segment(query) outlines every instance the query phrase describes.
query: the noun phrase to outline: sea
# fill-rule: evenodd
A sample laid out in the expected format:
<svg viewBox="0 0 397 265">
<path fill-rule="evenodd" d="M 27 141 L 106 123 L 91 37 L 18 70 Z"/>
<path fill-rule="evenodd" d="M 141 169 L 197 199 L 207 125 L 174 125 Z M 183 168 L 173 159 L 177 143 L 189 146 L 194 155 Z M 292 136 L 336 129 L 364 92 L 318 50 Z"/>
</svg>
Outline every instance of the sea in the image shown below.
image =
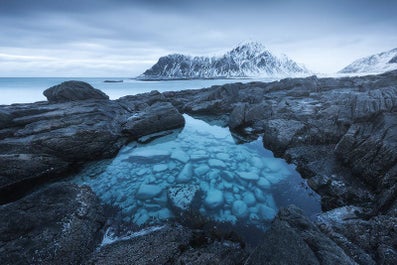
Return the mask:
<svg viewBox="0 0 397 265">
<path fill-rule="evenodd" d="M 77 80 L 86 82 L 106 93 L 112 99 L 117 99 L 124 96 L 148 92 L 155 90 L 160 92 L 169 91 L 176 91 L 188 89 L 196 89 L 208 87 L 215 85 L 221 85 L 229 83 L 241 82 L 244 83 L 255 81 L 271 82 L 277 79 L 222 79 L 200 80 L 181 80 L 159 81 L 142 81 L 130 78 L 111 78 L 105 77 L 101 78 L 95 77 L 28 77 L 0 77 L 0 105 L 7 105 L 17 103 L 29 103 L 46 100 L 43 94 L 44 90 L 50 87 L 69 80 Z M 123 81 L 121 82 L 104 82 L 106 81 Z"/>
</svg>

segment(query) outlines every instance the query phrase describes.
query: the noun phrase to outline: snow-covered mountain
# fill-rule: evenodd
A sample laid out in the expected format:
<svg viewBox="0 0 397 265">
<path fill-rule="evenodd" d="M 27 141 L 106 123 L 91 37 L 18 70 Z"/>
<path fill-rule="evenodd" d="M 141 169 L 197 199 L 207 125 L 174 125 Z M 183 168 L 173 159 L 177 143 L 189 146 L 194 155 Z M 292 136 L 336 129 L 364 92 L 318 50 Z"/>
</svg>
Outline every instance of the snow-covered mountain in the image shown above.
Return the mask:
<svg viewBox="0 0 397 265">
<path fill-rule="evenodd" d="M 381 73 L 397 69 L 397 47 L 395 49 L 359 59 L 355 61 L 338 72 L 341 73 Z"/>
<path fill-rule="evenodd" d="M 249 42 L 241 45 L 221 56 L 217 57 L 210 57 L 198 56 L 194 57 L 180 54 L 172 54 L 160 58 L 157 63 L 147 70 L 141 75 L 136 78 L 146 80 L 171 79 L 203 79 L 224 78 L 259 77 L 280 77 L 303 76 L 311 73 L 303 66 L 298 64 L 284 55 L 279 57 L 275 56 L 260 43 L 253 42 Z"/>
</svg>

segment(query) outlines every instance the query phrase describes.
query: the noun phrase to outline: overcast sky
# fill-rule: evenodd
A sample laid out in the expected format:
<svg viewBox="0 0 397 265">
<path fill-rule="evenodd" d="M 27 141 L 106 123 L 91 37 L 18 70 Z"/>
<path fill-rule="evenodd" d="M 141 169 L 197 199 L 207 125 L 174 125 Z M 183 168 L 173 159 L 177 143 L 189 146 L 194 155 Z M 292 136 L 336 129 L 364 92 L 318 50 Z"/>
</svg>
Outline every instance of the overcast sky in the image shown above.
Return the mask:
<svg viewBox="0 0 397 265">
<path fill-rule="evenodd" d="M 186 53 L 194 55 L 218 55 L 245 41 L 259 41 L 274 53 L 283 53 L 298 62 L 305 64 L 311 71 L 329 73 L 336 72 L 357 58 L 392 49 L 397 47 L 397 0 L 326 0 L 283 0 L 273 1 L 259 0 L 255 1 L 211 0 L 162 0 L 35 0 L 0 0 L 0 76 L 106 76 L 135 77 L 156 62 L 159 57 L 171 53 Z"/>
</svg>

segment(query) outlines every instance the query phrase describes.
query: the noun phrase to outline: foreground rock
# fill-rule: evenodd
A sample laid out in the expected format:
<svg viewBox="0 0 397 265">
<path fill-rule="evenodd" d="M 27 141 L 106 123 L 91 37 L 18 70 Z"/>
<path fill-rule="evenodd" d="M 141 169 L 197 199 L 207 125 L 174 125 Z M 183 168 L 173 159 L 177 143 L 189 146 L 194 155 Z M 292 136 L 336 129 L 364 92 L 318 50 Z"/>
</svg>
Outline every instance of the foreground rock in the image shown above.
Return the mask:
<svg viewBox="0 0 397 265">
<path fill-rule="evenodd" d="M 65 82 L 58 86 L 49 89 L 46 93 L 51 101 L 66 101 L 61 103 L 55 103 L 41 102 L 29 104 L 22 104 L 0 107 L 0 203 L 11 201 L 38 184 L 67 175 L 71 170 L 75 170 L 85 162 L 114 156 L 122 146 L 132 139 L 136 139 L 144 135 L 183 126 L 184 122 L 183 116 L 158 92 L 149 93 L 134 97 L 130 97 L 117 101 L 111 101 L 103 97 L 96 99 L 100 93 L 84 82 Z M 139 130 L 126 129 L 126 126 Z M 134 119 L 137 115 L 140 119 Z"/>
<path fill-rule="evenodd" d="M 267 244 L 263 248 L 271 251 L 273 246 L 281 246 L 289 240 L 297 243 L 296 247 L 286 251 L 308 253 L 301 261 L 308 264 L 369 264 L 395 264 L 397 260 L 397 252 L 394 231 L 397 224 L 396 216 L 397 200 L 397 70 L 380 75 L 373 76 L 319 79 L 315 76 L 307 78 L 287 79 L 271 83 L 252 82 L 247 84 L 236 83 L 199 90 L 163 93 L 181 112 L 221 117 L 228 116 L 229 127 L 238 132 L 244 132 L 248 126 L 253 133 L 263 135 L 263 144 L 277 155 L 285 158 L 296 165 L 302 176 L 308 179 L 308 183 L 321 197 L 323 210 L 333 210 L 334 215 L 343 215 L 346 207 L 359 207 L 361 214 L 354 215 L 353 219 L 335 219 L 331 222 L 322 217 L 316 225 L 307 223 L 301 227 L 309 227 L 317 236 L 308 240 L 307 233 L 293 228 L 294 232 L 282 234 L 282 230 L 286 231 L 285 224 L 276 221 L 267 239 L 275 244 Z M 335 260 L 325 252 L 315 252 L 312 244 L 325 239 L 332 247 L 329 253 L 345 253 L 349 258 Z M 265 254 L 264 250 L 256 256 L 268 260 L 279 258 L 276 254 Z M 313 250 L 313 255 L 305 251 L 308 246 L 300 245 L 303 241 Z M 286 257 L 285 262 L 293 264 L 293 259 Z M 279 219 L 284 220 L 284 214 L 280 212 Z M 275 242 L 277 236 L 286 237 Z M 329 236 L 320 233 L 320 228 L 325 233 Z M 322 257 L 328 257 L 333 263 Z"/>
<path fill-rule="evenodd" d="M 80 188 L 74 185 L 61 183 L 43 189 L 15 202 L 0 207 L 0 264 L 81 264 L 94 249 L 101 235 L 99 231 L 104 224 L 103 210 L 93 192 L 87 187 Z"/>
<path fill-rule="evenodd" d="M 182 226 L 167 226 L 158 231 L 145 235 L 127 240 L 121 241 L 103 247 L 97 252 L 93 256 L 87 264 L 120 264 L 198 264 L 202 265 L 207 264 L 221 264 L 225 265 L 242 264 L 247 254 L 242 250 L 238 244 L 229 243 L 224 245 L 220 242 L 213 242 L 199 231 L 198 233 Z"/>
<path fill-rule="evenodd" d="M 322 233 L 316 226 L 303 216 L 302 212 L 297 208 L 292 206 L 285 209 L 281 209 L 276 218 L 270 230 L 265 235 L 263 242 L 249 257 L 245 264 L 259 265 L 260 264 L 314 264 L 357 264 L 344 252 L 345 251 L 329 238 Z"/>
<path fill-rule="evenodd" d="M 330 209 L 352 203 L 361 204 L 374 203 L 375 195 L 385 189 L 383 179 L 397 163 L 397 80 L 397 70 L 377 76 L 342 78 L 325 78 L 319 79 L 315 76 L 306 78 L 286 79 L 277 82 L 267 83 L 254 82 L 245 84 L 238 83 L 212 87 L 208 89 L 163 93 L 182 112 L 216 116 L 229 114 L 229 125 L 232 130 L 242 131 L 248 127 L 252 127 L 254 133 L 263 134 L 263 144 L 277 155 L 282 156 L 297 164 L 304 177 L 309 178 L 315 177 L 319 178 L 332 177 L 334 183 L 339 183 L 339 187 L 327 184 L 316 187 L 316 191 L 329 197 L 339 197 L 338 202 L 323 200 L 323 209 Z M 342 192 L 343 187 L 348 187 L 354 184 L 358 194 L 345 195 L 354 191 L 347 188 Z M 327 160 L 321 155 L 313 156 L 314 150 L 322 150 Z M 389 180 L 387 185 L 394 186 Z"/>
</svg>

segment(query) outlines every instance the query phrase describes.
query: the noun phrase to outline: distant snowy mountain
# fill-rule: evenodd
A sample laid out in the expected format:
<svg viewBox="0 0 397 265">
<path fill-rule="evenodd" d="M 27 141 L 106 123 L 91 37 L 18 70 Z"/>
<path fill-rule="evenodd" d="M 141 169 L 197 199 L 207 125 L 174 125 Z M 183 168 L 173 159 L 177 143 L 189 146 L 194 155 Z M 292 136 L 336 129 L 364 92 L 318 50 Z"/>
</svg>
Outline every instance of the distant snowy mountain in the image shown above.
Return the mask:
<svg viewBox="0 0 397 265">
<path fill-rule="evenodd" d="M 202 79 L 225 78 L 264 77 L 282 77 L 301 76 L 311 74 L 305 67 L 298 64 L 284 55 L 280 57 L 275 56 L 260 43 L 250 42 L 239 46 L 219 57 L 195 57 L 179 54 L 172 54 L 160 58 L 157 63 L 136 78 L 144 80 L 173 79 Z"/>
<path fill-rule="evenodd" d="M 351 64 L 339 71 L 339 73 L 381 73 L 397 69 L 397 48 L 396 48 L 389 51 L 362 58 L 355 61 Z"/>
</svg>

